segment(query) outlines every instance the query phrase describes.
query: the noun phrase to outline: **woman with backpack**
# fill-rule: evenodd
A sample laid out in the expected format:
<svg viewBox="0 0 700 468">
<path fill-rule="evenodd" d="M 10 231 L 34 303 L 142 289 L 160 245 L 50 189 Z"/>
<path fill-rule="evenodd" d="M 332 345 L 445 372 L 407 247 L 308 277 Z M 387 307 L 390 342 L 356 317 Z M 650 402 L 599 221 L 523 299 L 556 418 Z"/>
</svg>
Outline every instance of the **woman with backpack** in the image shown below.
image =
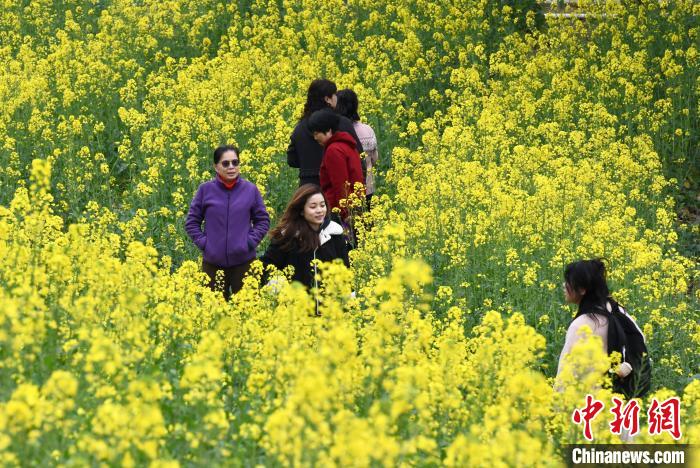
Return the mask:
<svg viewBox="0 0 700 468">
<path fill-rule="evenodd" d="M 362 145 L 365 156 L 364 160 L 366 167 L 365 184 L 367 208 L 369 209 L 371 205 L 371 198 L 375 191 L 374 172 L 374 167 L 378 160 L 378 147 L 376 135 L 372 127 L 361 121 L 358 111 L 359 107 L 359 102 L 357 94 L 352 89 L 344 89 L 337 92 L 337 97 L 336 112 L 352 121 L 356 133 Z"/>
<path fill-rule="evenodd" d="M 265 268 L 263 283 L 268 280 L 267 266 L 274 265 L 279 271 L 291 265 L 294 269 L 291 281 L 298 281 L 310 289 L 318 289 L 318 272 L 315 260 L 326 262 L 341 259 L 347 268 L 349 265 L 348 250 L 342 227 L 330 219 L 325 197 L 319 186 L 311 184 L 305 184 L 296 190 L 285 210 L 278 225 L 270 233 L 271 241 L 264 255 L 260 258 Z M 318 297 L 316 310 L 318 315 Z"/>
<path fill-rule="evenodd" d="M 300 186 L 308 183 L 320 185 L 319 170 L 321 165 L 324 149 L 317 143 L 307 125 L 309 117 L 316 111 L 323 109 L 335 109 L 337 102 L 337 87 L 334 82 L 326 79 L 316 79 L 310 85 L 307 92 L 307 98 L 302 115 L 292 133 L 287 151 L 287 162 L 290 167 L 299 169 Z M 358 152 L 362 152 L 362 145 L 355 131 L 352 122 L 344 116 L 339 119 L 339 129 L 350 134 L 355 141 Z"/>
<path fill-rule="evenodd" d="M 650 388 L 651 374 L 651 365 L 643 333 L 636 323 L 618 303 L 611 297 L 607 283 L 605 266 L 600 259 L 576 261 L 568 265 L 565 270 L 563 287 L 566 301 L 578 305 L 578 311 L 568 328 L 564 345 L 559 360 L 558 375 L 561 373 L 565 357 L 570 353 L 576 343 L 581 339 L 580 330 L 585 326 L 589 328 L 595 336 L 600 336 L 604 351 L 608 354 L 618 352 L 622 357 L 621 364 L 613 373 L 613 390 L 625 394 L 628 398 L 644 396 Z"/>
</svg>

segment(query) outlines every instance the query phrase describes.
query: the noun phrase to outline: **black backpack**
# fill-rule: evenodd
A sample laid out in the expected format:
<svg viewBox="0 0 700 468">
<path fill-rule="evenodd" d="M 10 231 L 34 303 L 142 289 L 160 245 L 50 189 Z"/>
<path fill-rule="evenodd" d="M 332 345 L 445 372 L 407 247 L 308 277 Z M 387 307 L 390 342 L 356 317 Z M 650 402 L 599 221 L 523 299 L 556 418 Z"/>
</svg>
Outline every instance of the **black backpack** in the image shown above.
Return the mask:
<svg viewBox="0 0 700 468">
<path fill-rule="evenodd" d="M 626 362 L 630 364 L 633 370 L 630 374 L 622 379 L 614 372 L 612 382 L 614 391 L 623 394 L 628 398 L 643 397 L 649 392 L 651 385 L 652 362 L 649 355 L 644 336 L 640 328 L 627 312 L 610 298 L 606 304 L 606 315 L 609 319 L 608 328 L 608 355 L 617 350 L 622 356 L 621 362 Z"/>
</svg>

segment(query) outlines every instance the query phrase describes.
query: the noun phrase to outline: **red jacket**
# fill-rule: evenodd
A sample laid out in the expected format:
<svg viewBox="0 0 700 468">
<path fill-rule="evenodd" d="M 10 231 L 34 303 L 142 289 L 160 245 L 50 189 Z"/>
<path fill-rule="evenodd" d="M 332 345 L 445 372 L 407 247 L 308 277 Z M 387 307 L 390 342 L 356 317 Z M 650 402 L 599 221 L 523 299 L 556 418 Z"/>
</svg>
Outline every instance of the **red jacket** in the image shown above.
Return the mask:
<svg viewBox="0 0 700 468">
<path fill-rule="evenodd" d="M 356 141 L 349 133 L 337 130 L 327 142 L 319 172 L 321 188 L 329 206 L 329 211 L 335 208 L 340 208 L 340 200 L 347 198 L 354 189 L 356 183 L 364 184 L 360 156 L 356 148 Z M 346 209 L 341 209 L 341 217 L 346 218 L 348 213 Z M 361 194 L 365 191 L 357 191 Z"/>
</svg>

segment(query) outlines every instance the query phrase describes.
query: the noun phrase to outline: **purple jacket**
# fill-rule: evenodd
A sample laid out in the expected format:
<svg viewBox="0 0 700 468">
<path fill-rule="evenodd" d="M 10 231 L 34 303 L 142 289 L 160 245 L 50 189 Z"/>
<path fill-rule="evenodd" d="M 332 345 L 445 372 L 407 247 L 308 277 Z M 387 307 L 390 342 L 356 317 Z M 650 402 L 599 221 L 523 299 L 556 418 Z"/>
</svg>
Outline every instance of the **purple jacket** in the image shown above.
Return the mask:
<svg viewBox="0 0 700 468">
<path fill-rule="evenodd" d="M 216 179 L 201 184 L 191 204 L 185 225 L 187 234 L 202 252 L 204 261 L 222 268 L 226 268 L 242 264 L 256 257 L 256 248 L 268 231 L 270 220 L 260 193 L 255 184 L 240 178 L 232 189 L 227 189 L 220 180 Z M 202 221 L 206 222 L 202 232 Z"/>
</svg>

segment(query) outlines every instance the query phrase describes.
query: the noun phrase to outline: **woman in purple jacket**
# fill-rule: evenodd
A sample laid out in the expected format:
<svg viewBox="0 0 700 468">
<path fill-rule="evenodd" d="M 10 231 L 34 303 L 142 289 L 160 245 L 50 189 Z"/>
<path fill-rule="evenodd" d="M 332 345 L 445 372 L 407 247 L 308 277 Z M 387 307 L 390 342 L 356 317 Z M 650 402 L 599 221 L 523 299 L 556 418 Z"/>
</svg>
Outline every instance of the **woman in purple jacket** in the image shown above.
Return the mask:
<svg viewBox="0 0 700 468">
<path fill-rule="evenodd" d="M 191 203 L 185 226 L 188 235 L 194 243 L 203 253 L 202 269 L 210 278 L 209 286 L 214 290 L 222 290 L 226 300 L 241 289 L 243 277 L 256 257 L 256 248 L 268 231 L 270 221 L 261 195 L 256 185 L 240 177 L 240 166 L 239 150 L 234 146 L 219 146 L 214 152 L 214 168 L 216 172 L 216 178 L 201 185 Z M 217 281 L 217 271 L 223 271 L 223 284 Z M 203 231 L 201 221 L 206 222 Z"/>
</svg>

